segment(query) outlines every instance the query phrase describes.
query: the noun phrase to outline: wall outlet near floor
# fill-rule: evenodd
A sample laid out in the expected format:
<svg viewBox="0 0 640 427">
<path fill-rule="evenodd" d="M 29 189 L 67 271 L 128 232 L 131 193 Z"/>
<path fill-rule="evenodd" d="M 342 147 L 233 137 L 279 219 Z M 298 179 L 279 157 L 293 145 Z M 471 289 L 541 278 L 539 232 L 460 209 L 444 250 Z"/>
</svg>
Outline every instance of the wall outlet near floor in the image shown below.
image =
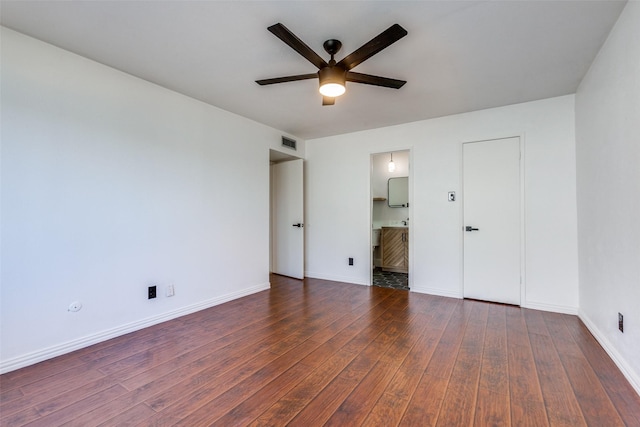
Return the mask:
<svg viewBox="0 0 640 427">
<path fill-rule="evenodd" d="M 148 299 L 152 299 L 156 298 L 157 294 L 157 286 L 153 285 L 148 287 Z"/>
<path fill-rule="evenodd" d="M 171 297 L 175 295 L 174 283 L 171 283 L 167 285 L 166 290 L 166 295 L 167 297 Z"/>
<path fill-rule="evenodd" d="M 350 257 L 348 259 L 348 264 L 349 266 L 353 266 L 354 264 L 354 258 Z"/>
<path fill-rule="evenodd" d="M 620 313 L 618 313 L 618 330 L 619 328 L 620 332 L 624 332 L 623 317 L 624 316 Z"/>
</svg>

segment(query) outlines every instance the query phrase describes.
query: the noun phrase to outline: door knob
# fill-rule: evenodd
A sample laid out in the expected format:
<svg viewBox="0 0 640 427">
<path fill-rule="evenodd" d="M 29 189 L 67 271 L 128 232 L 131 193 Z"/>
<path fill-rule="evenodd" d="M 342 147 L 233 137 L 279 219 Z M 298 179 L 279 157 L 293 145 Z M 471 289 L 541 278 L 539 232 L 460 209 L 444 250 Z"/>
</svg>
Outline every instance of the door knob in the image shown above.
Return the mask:
<svg viewBox="0 0 640 427">
<path fill-rule="evenodd" d="M 301 223 L 297 223 L 292 225 L 295 227 L 296 227 L 300 228 L 303 227 L 303 224 Z"/>
<path fill-rule="evenodd" d="M 473 231 L 477 231 L 479 230 L 478 228 L 474 228 L 471 226 L 466 226 L 465 229 L 465 231 L 469 232 Z"/>
</svg>

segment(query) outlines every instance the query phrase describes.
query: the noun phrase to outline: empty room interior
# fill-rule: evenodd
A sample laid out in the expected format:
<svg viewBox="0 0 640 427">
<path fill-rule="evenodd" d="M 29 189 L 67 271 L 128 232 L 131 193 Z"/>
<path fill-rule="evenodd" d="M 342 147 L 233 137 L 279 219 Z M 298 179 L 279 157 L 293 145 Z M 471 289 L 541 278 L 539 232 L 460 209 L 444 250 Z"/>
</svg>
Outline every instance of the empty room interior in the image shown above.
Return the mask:
<svg viewBox="0 0 640 427">
<path fill-rule="evenodd" d="M 640 426 L 640 1 L 540 1 L 0 1 L 0 311 L 0 425 L 102 425 L 195 425 Z"/>
</svg>

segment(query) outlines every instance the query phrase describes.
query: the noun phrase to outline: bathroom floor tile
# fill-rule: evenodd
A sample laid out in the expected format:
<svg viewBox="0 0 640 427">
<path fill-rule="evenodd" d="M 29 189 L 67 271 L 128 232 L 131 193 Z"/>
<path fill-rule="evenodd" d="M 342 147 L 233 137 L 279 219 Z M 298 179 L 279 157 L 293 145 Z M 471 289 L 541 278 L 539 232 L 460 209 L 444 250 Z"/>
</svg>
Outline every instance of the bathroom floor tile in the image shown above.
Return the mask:
<svg viewBox="0 0 640 427">
<path fill-rule="evenodd" d="M 408 283 L 408 274 L 404 273 L 400 273 L 383 271 L 379 268 L 375 268 L 373 275 L 373 285 L 376 286 L 397 289 L 405 290 L 409 290 Z"/>
</svg>

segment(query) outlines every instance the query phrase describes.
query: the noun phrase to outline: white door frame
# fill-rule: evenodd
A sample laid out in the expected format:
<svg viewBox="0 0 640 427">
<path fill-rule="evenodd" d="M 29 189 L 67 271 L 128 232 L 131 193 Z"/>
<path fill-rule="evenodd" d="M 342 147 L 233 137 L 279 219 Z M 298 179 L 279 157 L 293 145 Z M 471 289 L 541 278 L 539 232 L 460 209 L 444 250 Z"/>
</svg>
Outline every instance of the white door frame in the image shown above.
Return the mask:
<svg viewBox="0 0 640 427">
<path fill-rule="evenodd" d="M 270 185 L 269 204 L 269 232 L 270 236 L 269 243 L 269 271 L 278 274 L 287 274 L 274 268 L 277 262 L 277 245 L 280 244 L 276 235 L 275 236 L 276 221 L 278 221 L 278 217 L 276 213 L 278 208 L 275 204 L 275 198 L 278 191 L 277 184 L 274 178 L 274 169 L 275 163 L 270 162 L 270 170 L 269 187 Z M 288 273 L 289 277 L 294 277 L 300 279 L 304 279 L 304 265 L 305 259 L 304 248 L 305 232 L 301 225 L 298 232 L 302 233 L 302 245 L 301 249 L 302 265 L 302 270 L 299 275 Z M 302 172 L 302 211 L 299 219 L 297 216 L 291 222 L 292 224 L 297 221 L 304 225 L 304 172 Z M 304 159 L 297 157 L 284 155 L 288 158 L 277 163 L 281 165 L 288 162 L 295 161 L 300 161 L 303 169 L 304 167 Z"/>
<path fill-rule="evenodd" d="M 515 138 L 519 138 L 520 152 L 520 257 L 520 270 L 521 274 L 520 283 L 520 306 L 525 308 L 526 304 L 526 225 L 525 221 L 526 217 L 525 212 L 525 160 L 526 154 L 525 133 L 508 133 L 495 136 L 491 136 L 479 139 L 464 140 L 460 142 L 459 146 L 460 172 L 460 188 L 462 188 L 463 176 L 463 146 L 467 143 L 483 142 L 502 139 Z M 460 260 L 460 284 L 459 291 L 462 299 L 464 296 L 464 226 L 464 198 L 462 198 L 459 208 L 460 218 L 459 234 L 461 255 Z"/>
<path fill-rule="evenodd" d="M 414 245 L 414 231 L 413 227 L 414 223 L 413 206 L 413 167 L 414 162 L 413 155 L 413 146 L 390 149 L 391 148 L 380 151 L 371 151 L 369 154 L 369 235 L 368 241 L 369 265 L 372 266 L 374 261 L 372 250 L 373 209 L 373 197 L 374 197 L 372 184 L 373 178 L 373 155 L 392 153 L 402 151 L 408 151 L 408 159 L 409 163 L 408 168 L 409 205 L 409 257 L 408 280 L 408 284 L 410 291 L 413 287 Z M 373 286 L 373 271 L 370 267 L 369 282 L 369 286 Z"/>
</svg>

